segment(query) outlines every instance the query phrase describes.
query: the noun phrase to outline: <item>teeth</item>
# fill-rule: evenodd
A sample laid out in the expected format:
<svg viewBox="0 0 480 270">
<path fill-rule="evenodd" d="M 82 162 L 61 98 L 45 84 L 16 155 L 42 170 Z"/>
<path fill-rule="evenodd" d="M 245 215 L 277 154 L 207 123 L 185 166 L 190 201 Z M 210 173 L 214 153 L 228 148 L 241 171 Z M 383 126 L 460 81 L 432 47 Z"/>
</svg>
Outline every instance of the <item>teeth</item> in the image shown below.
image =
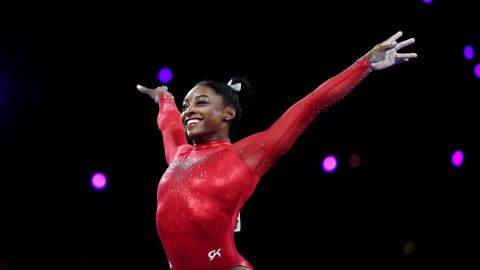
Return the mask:
<svg viewBox="0 0 480 270">
<path fill-rule="evenodd" d="M 187 121 L 187 125 L 190 125 L 200 122 L 200 120 L 196 119 L 191 119 Z"/>
</svg>

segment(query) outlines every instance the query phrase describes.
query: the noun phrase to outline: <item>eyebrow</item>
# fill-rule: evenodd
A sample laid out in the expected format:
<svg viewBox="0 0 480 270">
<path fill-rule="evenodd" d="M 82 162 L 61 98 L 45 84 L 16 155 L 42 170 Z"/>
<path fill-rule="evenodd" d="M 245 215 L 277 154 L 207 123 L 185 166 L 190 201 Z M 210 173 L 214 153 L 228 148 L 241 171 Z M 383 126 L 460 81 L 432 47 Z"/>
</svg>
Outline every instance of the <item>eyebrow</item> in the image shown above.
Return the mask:
<svg viewBox="0 0 480 270">
<path fill-rule="evenodd" d="M 205 97 L 210 98 L 208 95 L 198 95 L 200 96 L 196 96 L 195 99 L 197 99 Z"/>
<path fill-rule="evenodd" d="M 196 100 L 201 98 L 205 98 L 205 97 L 210 99 L 211 98 L 207 95 L 199 95 L 194 98 Z M 184 100 L 184 102 L 186 101 L 188 100 Z"/>
</svg>

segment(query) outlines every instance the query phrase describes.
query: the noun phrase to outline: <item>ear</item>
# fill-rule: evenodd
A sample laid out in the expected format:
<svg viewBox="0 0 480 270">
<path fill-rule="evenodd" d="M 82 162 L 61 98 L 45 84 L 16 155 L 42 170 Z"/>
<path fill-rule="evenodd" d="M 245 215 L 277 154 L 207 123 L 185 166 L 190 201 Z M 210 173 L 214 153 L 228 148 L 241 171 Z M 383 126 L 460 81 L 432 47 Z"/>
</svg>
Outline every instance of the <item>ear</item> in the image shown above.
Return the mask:
<svg viewBox="0 0 480 270">
<path fill-rule="evenodd" d="M 236 114 L 236 108 L 231 106 L 226 106 L 224 110 L 224 121 L 229 121 L 235 118 Z"/>
</svg>

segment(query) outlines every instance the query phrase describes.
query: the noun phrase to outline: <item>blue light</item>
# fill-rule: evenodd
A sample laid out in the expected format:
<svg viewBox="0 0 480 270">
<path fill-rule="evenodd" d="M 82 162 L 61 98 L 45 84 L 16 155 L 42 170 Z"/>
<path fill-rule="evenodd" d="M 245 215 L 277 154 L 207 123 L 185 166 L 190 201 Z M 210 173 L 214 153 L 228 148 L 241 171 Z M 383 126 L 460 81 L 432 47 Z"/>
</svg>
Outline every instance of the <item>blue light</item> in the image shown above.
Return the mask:
<svg viewBox="0 0 480 270">
<path fill-rule="evenodd" d="M 466 60 L 472 60 L 474 57 L 474 50 L 472 46 L 468 45 L 464 48 L 464 56 Z"/>
<path fill-rule="evenodd" d="M 168 83 L 172 80 L 173 76 L 173 75 L 172 71 L 168 68 L 164 67 L 159 70 L 157 75 L 158 79 L 161 83 L 167 84 Z"/>
</svg>

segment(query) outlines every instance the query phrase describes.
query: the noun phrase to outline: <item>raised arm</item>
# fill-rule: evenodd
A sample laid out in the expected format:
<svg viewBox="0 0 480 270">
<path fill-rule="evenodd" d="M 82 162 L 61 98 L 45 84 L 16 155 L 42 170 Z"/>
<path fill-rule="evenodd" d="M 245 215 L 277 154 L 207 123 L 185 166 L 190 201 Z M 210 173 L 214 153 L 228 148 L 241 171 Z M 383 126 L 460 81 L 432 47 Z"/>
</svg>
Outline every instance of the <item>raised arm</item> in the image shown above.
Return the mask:
<svg viewBox="0 0 480 270">
<path fill-rule="evenodd" d="M 395 41 L 403 34 L 399 32 L 376 46 L 347 69 L 323 83 L 312 92 L 289 108 L 270 128 L 265 131 L 250 136 L 234 144 L 234 148 L 238 155 L 260 176 L 264 174 L 279 157 L 289 150 L 296 139 L 311 122 L 318 113 L 326 108 L 339 101 L 347 94 L 373 70 L 380 70 L 416 57 L 416 54 L 399 54 L 396 51 L 415 42 L 411 39 L 398 43 Z"/>
<path fill-rule="evenodd" d="M 188 144 L 182 122 L 180 113 L 176 106 L 173 95 L 167 91 L 167 87 L 163 86 L 154 89 L 148 88 L 138 85 L 137 89 L 141 92 L 146 94 L 153 98 L 159 105 L 159 111 L 157 121 L 158 126 L 162 133 L 163 141 L 167 163 L 170 164 L 174 159 L 180 146 Z"/>
</svg>

